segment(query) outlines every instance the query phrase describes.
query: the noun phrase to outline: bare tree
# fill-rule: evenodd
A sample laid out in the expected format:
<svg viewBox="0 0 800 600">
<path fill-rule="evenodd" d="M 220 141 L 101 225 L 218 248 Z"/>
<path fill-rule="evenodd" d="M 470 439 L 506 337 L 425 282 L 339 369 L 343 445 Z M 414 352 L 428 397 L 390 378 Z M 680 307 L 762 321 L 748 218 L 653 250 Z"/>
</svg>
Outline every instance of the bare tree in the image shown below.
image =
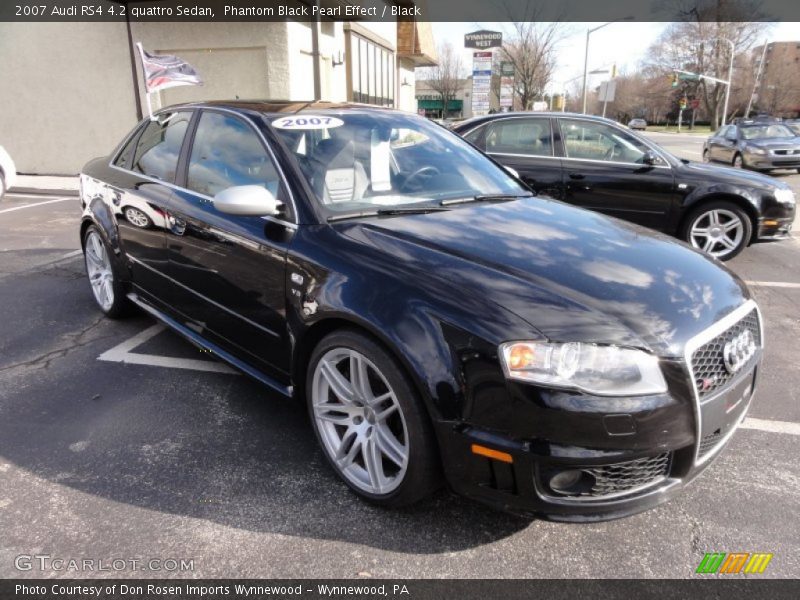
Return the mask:
<svg viewBox="0 0 800 600">
<path fill-rule="evenodd" d="M 524 18 L 514 21 L 512 30 L 504 35 L 505 40 L 499 54 L 501 60 L 510 62 L 514 68 L 514 92 L 523 110 L 530 110 L 535 99 L 542 96 L 551 80 L 556 66 L 556 45 L 565 37 L 562 23 L 558 21 L 542 22 L 542 10 L 538 5 L 528 2 L 525 8 Z"/>
<path fill-rule="evenodd" d="M 649 50 L 648 59 L 650 67 L 660 71 L 665 76 L 674 69 L 680 69 L 726 80 L 731 56 L 730 40 L 734 46 L 735 57 L 749 57 L 749 50 L 763 34 L 768 25 L 758 21 L 760 13 L 757 3 L 747 0 L 731 3 L 721 0 L 702 4 L 696 1 L 685 0 L 672 3 L 681 8 L 681 14 L 687 20 L 674 23 L 667 28 Z M 705 80 L 685 83 L 685 91 L 700 99 L 715 128 L 720 124 L 726 90 L 726 84 Z M 751 69 L 751 60 L 736 60 L 738 69 L 734 71 L 731 98 L 736 97 L 745 80 L 752 81 L 749 75 L 745 77 L 741 69 Z"/>
<path fill-rule="evenodd" d="M 460 52 L 449 42 L 444 42 L 438 46 L 438 65 L 420 72 L 420 78 L 425 79 L 432 90 L 439 94 L 442 99 L 443 109 L 442 117 L 446 117 L 449 103 L 454 100 L 461 84 L 461 80 L 465 74 Z"/>
</svg>

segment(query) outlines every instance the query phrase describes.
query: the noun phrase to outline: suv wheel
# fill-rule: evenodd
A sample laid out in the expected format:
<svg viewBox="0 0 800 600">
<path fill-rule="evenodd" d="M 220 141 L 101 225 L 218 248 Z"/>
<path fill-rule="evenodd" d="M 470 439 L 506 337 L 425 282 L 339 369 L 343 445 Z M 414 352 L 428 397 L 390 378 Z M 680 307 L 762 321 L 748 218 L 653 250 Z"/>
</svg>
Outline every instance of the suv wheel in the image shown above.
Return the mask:
<svg viewBox="0 0 800 600">
<path fill-rule="evenodd" d="M 752 233 L 752 224 L 747 214 L 735 204 L 725 201 L 706 203 L 694 210 L 687 219 L 681 231 L 681 237 L 694 247 L 721 260 L 729 260 L 739 254 L 748 244 Z"/>
<path fill-rule="evenodd" d="M 93 225 L 87 229 L 84 239 L 84 254 L 86 270 L 94 297 L 100 309 L 109 317 L 116 318 L 124 315 L 129 307 L 128 301 L 111 257 L 111 251 L 97 228 Z"/>
<path fill-rule="evenodd" d="M 331 466 L 350 488 L 360 496 L 374 503 L 389 506 L 401 506 L 416 502 L 434 490 L 440 481 L 437 454 L 431 425 L 426 412 L 404 373 L 391 356 L 372 340 L 359 333 L 347 330 L 331 333 L 319 343 L 312 354 L 307 374 L 306 389 L 307 403 L 315 433 Z"/>
</svg>

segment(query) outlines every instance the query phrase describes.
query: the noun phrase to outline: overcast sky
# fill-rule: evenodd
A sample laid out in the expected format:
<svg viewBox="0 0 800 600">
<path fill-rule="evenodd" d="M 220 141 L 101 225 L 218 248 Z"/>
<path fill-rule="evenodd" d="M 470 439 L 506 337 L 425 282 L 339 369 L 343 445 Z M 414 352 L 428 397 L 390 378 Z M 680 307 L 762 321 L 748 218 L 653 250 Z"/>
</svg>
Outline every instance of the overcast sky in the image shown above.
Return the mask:
<svg viewBox="0 0 800 600">
<path fill-rule="evenodd" d="M 633 23 L 622 22 L 612 24 L 591 34 L 590 41 L 589 70 L 607 68 L 616 62 L 619 71 L 632 71 L 644 56 L 649 46 L 668 24 L 664 23 Z M 558 65 L 554 80 L 559 83 L 563 83 L 570 79 L 582 76 L 584 59 L 586 31 L 588 27 L 596 27 L 600 23 L 567 23 L 563 25 L 567 36 L 559 46 Z M 447 39 L 456 47 L 463 48 L 463 34 L 480 29 L 502 31 L 507 35 L 513 31 L 511 23 L 432 23 L 433 33 L 437 44 Z M 767 34 L 768 41 L 800 41 L 800 23 L 794 22 L 775 23 Z M 463 49 L 463 62 L 467 70 L 471 70 L 471 50 Z"/>
</svg>

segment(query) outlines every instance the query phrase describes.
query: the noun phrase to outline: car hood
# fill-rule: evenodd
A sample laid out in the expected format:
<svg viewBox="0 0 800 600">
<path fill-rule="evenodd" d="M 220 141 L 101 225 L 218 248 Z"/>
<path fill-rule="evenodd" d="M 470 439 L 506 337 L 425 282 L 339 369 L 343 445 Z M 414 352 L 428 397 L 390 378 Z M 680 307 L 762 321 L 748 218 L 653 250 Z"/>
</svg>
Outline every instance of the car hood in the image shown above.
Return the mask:
<svg viewBox="0 0 800 600">
<path fill-rule="evenodd" d="M 553 200 L 538 197 L 497 204 L 482 203 L 457 207 L 445 212 L 373 218 L 339 223 L 342 232 L 405 264 L 415 263 L 421 279 L 436 279 L 440 293 L 478 294 L 519 316 L 552 341 L 582 341 L 648 347 L 661 356 L 682 356 L 685 342 L 739 306 L 750 296 L 745 285 L 722 265 L 683 244 L 646 229 Z M 492 315 L 475 315 L 487 319 Z"/>
<path fill-rule="evenodd" d="M 777 188 L 789 187 L 786 183 L 766 175 L 751 171 L 724 166 L 691 161 L 687 163 L 681 161 L 676 174 L 680 176 L 689 176 L 697 178 L 710 184 L 712 183 L 738 185 L 748 187 L 755 187 L 767 190 L 773 190 Z"/>
</svg>

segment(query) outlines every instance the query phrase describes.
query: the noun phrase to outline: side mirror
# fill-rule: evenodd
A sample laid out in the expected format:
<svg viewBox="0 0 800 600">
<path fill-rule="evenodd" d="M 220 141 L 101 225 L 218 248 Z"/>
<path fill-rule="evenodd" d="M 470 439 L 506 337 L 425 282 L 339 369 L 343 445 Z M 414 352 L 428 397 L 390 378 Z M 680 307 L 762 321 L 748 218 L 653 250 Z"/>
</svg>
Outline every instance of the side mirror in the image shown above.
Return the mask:
<svg viewBox="0 0 800 600">
<path fill-rule="evenodd" d="M 657 161 L 657 157 L 653 152 L 648 150 L 644 154 L 642 158 L 642 163 L 646 165 L 654 165 Z"/>
<path fill-rule="evenodd" d="M 269 190 L 261 186 L 255 185 L 243 185 L 228 188 L 218 193 L 213 199 L 214 207 L 221 212 L 234 215 L 245 216 L 269 216 L 276 215 L 282 205 Z"/>
<path fill-rule="evenodd" d="M 514 169 L 508 166 L 503 165 L 505 166 L 502 167 L 510 174 L 514 177 L 518 179 L 519 179 L 520 176 L 518 172 Z"/>
</svg>

